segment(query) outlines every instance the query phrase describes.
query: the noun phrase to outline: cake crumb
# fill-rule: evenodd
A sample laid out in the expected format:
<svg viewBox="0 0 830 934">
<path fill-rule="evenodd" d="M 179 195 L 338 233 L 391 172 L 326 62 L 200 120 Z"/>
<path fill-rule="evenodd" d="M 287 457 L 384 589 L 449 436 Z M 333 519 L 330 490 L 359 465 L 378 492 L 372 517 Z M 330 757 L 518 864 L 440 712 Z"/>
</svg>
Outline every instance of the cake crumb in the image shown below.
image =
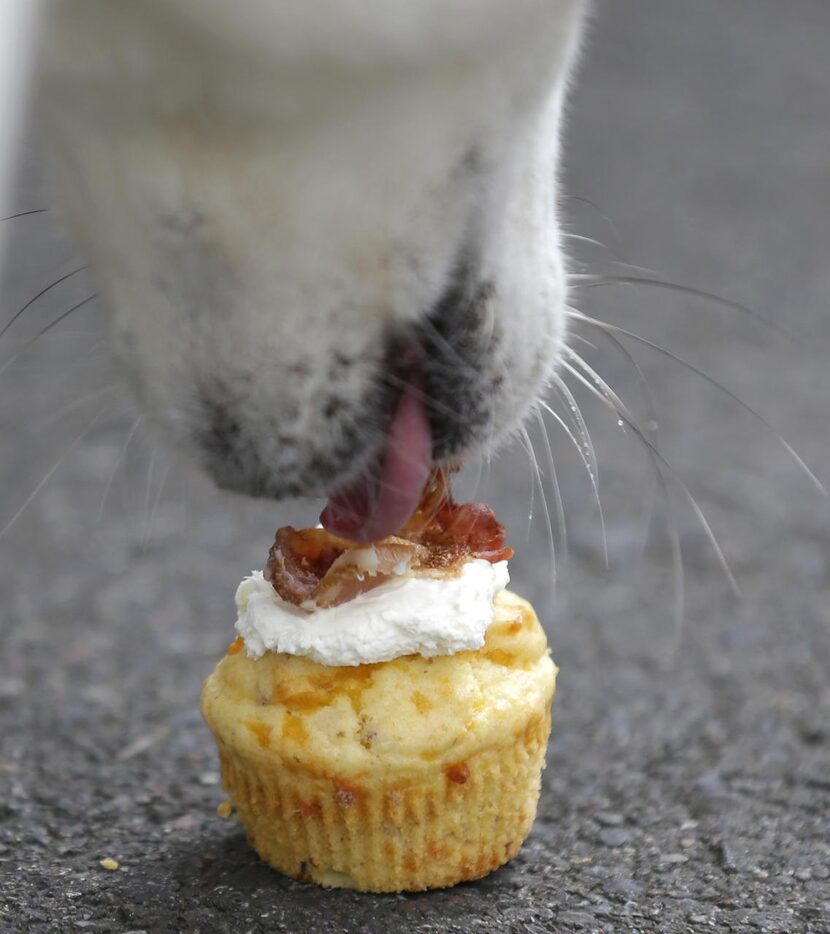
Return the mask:
<svg viewBox="0 0 830 934">
<path fill-rule="evenodd" d="M 225 819 L 229 818 L 231 816 L 233 808 L 232 804 L 230 800 L 225 800 L 217 806 L 217 813 L 220 818 Z"/>
<path fill-rule="evenodd" d="M 106 858 L 102 858 L 99 862 L 100 866 L 104 869 L 110 871 L 114 871 L 118 869 L 120 865 L 118 861 L 112 858 L 108 857 Z"/>
</svg>

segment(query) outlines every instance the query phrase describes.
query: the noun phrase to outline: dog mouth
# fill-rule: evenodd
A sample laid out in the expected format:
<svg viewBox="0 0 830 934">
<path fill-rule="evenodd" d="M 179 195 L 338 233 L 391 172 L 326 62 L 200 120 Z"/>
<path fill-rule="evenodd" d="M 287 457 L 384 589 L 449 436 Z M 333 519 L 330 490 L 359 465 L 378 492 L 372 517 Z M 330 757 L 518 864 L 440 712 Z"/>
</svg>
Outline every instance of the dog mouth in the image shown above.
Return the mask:
<svg viewBox="0 0 830 934">
<path fill-rule="evenodd" d="M 492 289 L 455 283 L 428 319 L 373 335 L 367 344 L 354 343 L 332 350 L 318 360 L 285 358 L 282 379 L 260 379 L 255 360 L 195 382 L 195 415 L 186 412 L 182 420 L 191 427 L 190 447 L 219 487 L 250 496 L 279 500 L 291 496 L 328 497 L 319 520 L 334 535 L 365 543 L 397 533 L 416 508 L 433 465 L 456 466 L 499 443 L 521 402 L 515 382 L 504 376 L 515 368 L 500 326 L 487 311 Z M 519 371 L 519 384 L 529 396 L 527 374 L 535 372 L 530 365 Z M 267 348 L 263 356 L 266 377 L 271 366 Z"/>
<path fill-rule="evenodd" d="M 414 347 L 406 351 L 405 379 L 401 380 L 403 388 L 395 404 L 379 452 L 374 461 L 359 477 L 332 493 L 320 517 L 322 527 L 335 534 L 355 541 L 368 542 L 384 538 L 395 533 L 408 519 L 419 502 L 431 468 L 433 456 L 433 434 L 423 386 L 422 355 L 420 348 Z"/>
</svg>

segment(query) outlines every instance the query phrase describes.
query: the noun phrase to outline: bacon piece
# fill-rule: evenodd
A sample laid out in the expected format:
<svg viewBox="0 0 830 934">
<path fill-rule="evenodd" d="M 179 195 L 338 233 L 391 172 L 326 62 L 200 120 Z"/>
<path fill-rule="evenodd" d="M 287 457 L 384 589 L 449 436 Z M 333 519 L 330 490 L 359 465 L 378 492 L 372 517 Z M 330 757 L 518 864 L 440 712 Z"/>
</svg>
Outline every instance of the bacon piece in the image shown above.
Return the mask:
<svg viewBox="0 0 830 934">
<path fill-rule="evenodd" d="M 320 581 L 311 598 L 316 607 L 327 607 L 341 604 L 368 590 L 372 589 L 393 576 L 407 573 L 410 569 L 421 567 L 428 556 L 428 548 L 402 538 L 390 537 L 372 545 L 352 547 L 338 557 Z"/>
<path fill-rule="evenodd" d="M 264 575 L 272 584 L 283 599 L 296 605 L 312 598 L 313 593 L 331 566 L 342 553 L 354 545 L 347 540 L 339 538 L 321 529 L 312 528 L 299 530 L 287 525 L 279 529 L 269 553 Z"/>
<path fill-rule="evenodd" d="M 418 506 L 398 534 L 369 545 L 360 545 L 320 529 L 295 529 L 289 526 L 279 529 L 270 551 L 264 574 L 284 600 L 307 609 L 339 605 L 399 574 L 410 572 L 447 575 L 458 573 L 463 563 L 474 558 L 482 558 L 493 563 L 511 558 L 514 551 L 505 545 L 504 530 L 489 507 L 476 503 L 456 504 L 451 499 L 447 471 L 439 469 L 432 472 Z"/>
<path fill-rule="evenodd" d="M 421 501 L 413 514 L 399 534 L 402 536 L 434 548 L 461 549 L 467 556 L 487 559 L 493 563 L 511 558 L 514 551 L 505 545 L 504 528 L 497 520 L 492 509 L 486 505 L 473 503 L 457 504 L 453 502 L 450 494 L 448 474 L 445 470 L 437 469 L 430 476 Z"/>
<path fill-rule="evenodd" d="M 274 544 L 270 550 L 264 574 L 283 599 L 297 606 L 324 607 L 338 605 L 382 583 L 392 575 L 406 573 L 410 568 L 422 566 L 428 557 L 428 549 L 420 544 L 404 539 L 391 537 L 370 545 L 361 546 L 320 529 L 297 530 L 289 526 L 278 530 Z"/>
<path fill-rule="evenodd" d="M 452 504 L 449 479 L 449 470 L 439 468 L 433 470 L 429 476 L 420 500 L 413 513 L 399 532 L 399 536 L 414 540 L 419 540 L 420 536 L 428 529 L 437 527 L 442 510 Z"/>
</svg>

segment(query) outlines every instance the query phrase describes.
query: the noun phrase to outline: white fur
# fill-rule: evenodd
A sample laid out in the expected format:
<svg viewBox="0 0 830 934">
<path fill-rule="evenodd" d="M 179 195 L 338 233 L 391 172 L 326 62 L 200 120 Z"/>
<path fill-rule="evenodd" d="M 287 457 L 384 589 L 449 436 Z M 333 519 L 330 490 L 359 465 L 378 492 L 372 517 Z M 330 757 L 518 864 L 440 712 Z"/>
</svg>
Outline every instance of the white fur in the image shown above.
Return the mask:
<svg viewBox="0 0 830 934">
<path fill-rule="evenodd" d="M 471 334 L 470 397 L 489 422 L 444 451 L 454 456 L 479 451 L 517 426 L 553 365 L 564 333 L 564 282 L 555 207 L 559 123 L 564 86 L 578 31 L 580 0 L 245 0 L 50 0 L 41 53 L 41 110 L 47 125 L 51 166 L 67 216 L 90 255 L 128 368 L 146 407 L 227 486 L 274 495 L 335 486 L 366 464 L 384 426 L 378 387 L 384 381 L 390 336 L 414 333 L 450 288 L 461 256 L 471 263 L 469 288 L 482 281 L 492 288 L 478 312 L 500 339 L 489 346 L 481 334 Z M 323 404 L 335 397 L 343 408 L 338 417 L 325 417 Z"/>
</svg>

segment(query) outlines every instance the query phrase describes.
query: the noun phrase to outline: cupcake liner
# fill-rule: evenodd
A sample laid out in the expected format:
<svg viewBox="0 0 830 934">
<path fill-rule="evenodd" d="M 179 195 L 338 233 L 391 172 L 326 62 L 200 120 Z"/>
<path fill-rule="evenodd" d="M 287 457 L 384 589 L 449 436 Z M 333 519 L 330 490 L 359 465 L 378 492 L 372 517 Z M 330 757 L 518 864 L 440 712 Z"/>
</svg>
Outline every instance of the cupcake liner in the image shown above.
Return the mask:
<svg viewBox="0 0 830 934">
<path fill-rule="evenodd" d="M 288 876 L 328 886 L 379 892 L 414 891 L 451 885 L 485 875 L 515 856 L 533 824 L 550 726 L 550 712 L 548 707 L 516 725 L 505 743 L 483 748 L 464 760 L 445 766 L 437 764 L 420 779 L 397 782 L 393 773 L 370 774 L 363 785 L 358 779 L 342 780 L 334 776 L 316 774 L 276 753 L 271 761 L 242 757 L 218 735 L 222 780 L 253 847 L 264 860 Z"/>
</svg>

